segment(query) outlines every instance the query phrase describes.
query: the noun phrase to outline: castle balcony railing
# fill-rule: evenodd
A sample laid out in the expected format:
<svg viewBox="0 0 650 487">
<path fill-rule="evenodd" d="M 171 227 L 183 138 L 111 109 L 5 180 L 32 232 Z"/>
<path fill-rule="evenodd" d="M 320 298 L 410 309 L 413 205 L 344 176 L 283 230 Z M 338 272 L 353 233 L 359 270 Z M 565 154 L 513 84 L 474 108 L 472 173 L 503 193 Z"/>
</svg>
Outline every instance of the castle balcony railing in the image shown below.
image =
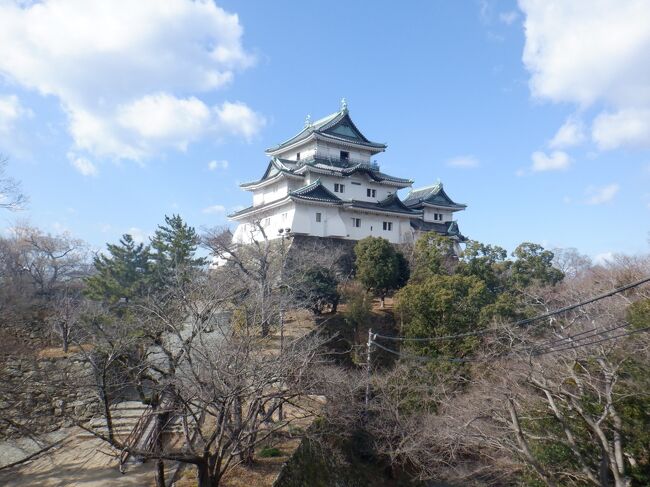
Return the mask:
<svg viewBox="0 0 650 487">
<path fill-rule="evenodd" d="M 341 159 L 340 157 L 333 157 L 329 155 L 322 154 L 318 152 L 314 154 L 313 158 L 318 161 L 323 161 L 329 164 L 339 167 L 346 167 L 359 165 L 362 168 L 373 171 L 379 171 L 380 167 L 378 163 L 375 161 L 368 162 L 366 159 L 354 158 Z"/>
</svg>

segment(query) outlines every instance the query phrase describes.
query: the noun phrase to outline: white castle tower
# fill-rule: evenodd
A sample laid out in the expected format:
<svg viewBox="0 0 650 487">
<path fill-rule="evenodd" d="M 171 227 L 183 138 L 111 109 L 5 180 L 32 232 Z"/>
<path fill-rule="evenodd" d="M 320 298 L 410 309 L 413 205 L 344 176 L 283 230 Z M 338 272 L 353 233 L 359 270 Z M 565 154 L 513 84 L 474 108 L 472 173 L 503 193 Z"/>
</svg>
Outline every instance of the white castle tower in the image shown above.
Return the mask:
<svg viewBox="0 0 650 487">
<path fill-rule="evenodd" d="M 250 243 L 255 240 L 279 238 L 288 229 L 295 235 L 358 240 L 368 236 L 382 237 L 396 244 L 412 242 L 419 232 L 432 231 L 449 236 L 458 242 L 465 240 L 453 218 L 454 213 L 465 209 L 466 205 L 454 203 L 445 192 L 441 183 L 411 191 L 402 202 L 396 191 L 412 186 L 413 180 L 391 176 L 382 172 L 372 157 L 386 149 L 386 144 L 369 141 L 350 119 L 347 104 L 343 98 L 340 111 L 314 122 L 307 118 L 304 128 L 295 136 L 265 151 L 271 158 L 261 179 L 239 185 L 242 189 L 253 192 L 253 205 L 228 216 L 239 224 L 233 236 L 235 243 Z"/>
</svg>

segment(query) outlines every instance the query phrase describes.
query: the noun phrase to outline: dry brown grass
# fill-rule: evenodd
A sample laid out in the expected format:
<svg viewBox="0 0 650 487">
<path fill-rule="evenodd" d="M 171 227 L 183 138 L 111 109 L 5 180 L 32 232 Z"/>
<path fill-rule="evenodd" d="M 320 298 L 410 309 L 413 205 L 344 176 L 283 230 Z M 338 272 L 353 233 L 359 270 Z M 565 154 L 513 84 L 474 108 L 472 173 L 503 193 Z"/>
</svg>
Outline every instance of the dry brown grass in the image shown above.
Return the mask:
<svg viewBox="0 0 650 487">
<path fill-rule="evenodd" d="M 248 466 L 237 466 L 227 474 L 222 483 L 223 487 L 270 487 L 278 475 L 282 466 L 293 454 L 300 444 L 300 440 L 296 438 L 288 438 L 274 445 L 282 454 L 281 456 L 269 458 L 256 458 L 255 464 Z M 178 487 L 195 487 L 197 483 L 196 469 L 189 467 L 184 472 L 181 479 L 175 485 Z"/>
<path fill-rule="evenodd" d="M 85 344 L 81 346 L 74 345 L 70 345 L 66 354 L 61 347 L 47 347 L 40 350 L 37 355 L 39 359 L 50 358 L 48 359 L 57 358 L 66 358 L 77 353 L 81 352 L 83 348 L 83 350 L 89 350 L 92 346 L 88 344 Z"/>
</svg>

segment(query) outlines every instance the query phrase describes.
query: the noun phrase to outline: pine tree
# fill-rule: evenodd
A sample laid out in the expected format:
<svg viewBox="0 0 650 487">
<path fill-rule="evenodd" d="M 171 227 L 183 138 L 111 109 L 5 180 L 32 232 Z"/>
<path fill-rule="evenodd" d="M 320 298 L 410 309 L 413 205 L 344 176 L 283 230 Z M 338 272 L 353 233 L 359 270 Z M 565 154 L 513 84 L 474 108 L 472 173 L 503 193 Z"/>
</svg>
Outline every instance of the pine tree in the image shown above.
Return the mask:
<svg viewBox="0 0 650 487">
<path fill-rule="evenodd" d="M 206 265 L 206 259 L 194 257 L 200 241 L 200 239 L 195 229 L 187 225 L 179 215 L 165 216 L 165 224 L 159 226 L 151 240 L 151 246 L 153 250 L 151 257 L 154 284 L 158 289 L 166 287 L 175 277 L 183 278 L 193 270 Z"/>
<path fill-rule="evenodd" d="M 109 255 L 98 255 L 94 259 L 95 274 L 86 279 L 87 287 L 85 293 L 91 299 L 103 301 L 113 304 L 123 300 L 128 302 L 143 296 L 147 291 L 147 286 L 150 275 L 150 248 L 141 243 L 137 245 L 130 234 L 124 234 L 118 244 L 108 244 L 107 247 Z"/>
</svg>

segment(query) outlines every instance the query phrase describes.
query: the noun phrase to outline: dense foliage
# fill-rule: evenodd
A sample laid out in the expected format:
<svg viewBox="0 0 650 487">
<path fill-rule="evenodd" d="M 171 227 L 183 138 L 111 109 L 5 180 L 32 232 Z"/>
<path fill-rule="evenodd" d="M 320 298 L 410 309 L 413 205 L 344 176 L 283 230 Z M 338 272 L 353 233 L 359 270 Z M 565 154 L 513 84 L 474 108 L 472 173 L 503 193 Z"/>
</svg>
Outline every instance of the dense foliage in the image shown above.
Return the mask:
<svg viewBox="0 0 650 487">
<path fill-rule="evenodd" d="M 355 246 L 354 250 L 356 257 L 355 266 L 357 279 L 370 290 L 377 294 L 380 298 L 383 307 L 385 296 L 392 290 L 398 289 L 405 284 L 408 279 L 408 268 L 404 256 L 393 247 L 387 240 L 377 237 L 368 237 L 359 241 Z"/>
</svg>

